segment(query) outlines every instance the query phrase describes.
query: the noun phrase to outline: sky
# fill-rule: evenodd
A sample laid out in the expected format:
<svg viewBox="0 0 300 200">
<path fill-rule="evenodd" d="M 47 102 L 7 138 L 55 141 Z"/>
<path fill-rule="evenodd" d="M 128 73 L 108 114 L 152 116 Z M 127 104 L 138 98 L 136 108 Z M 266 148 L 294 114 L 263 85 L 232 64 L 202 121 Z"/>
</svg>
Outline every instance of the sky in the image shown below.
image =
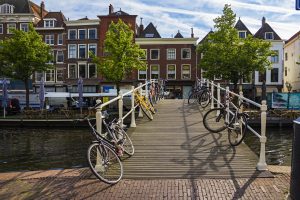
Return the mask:
<svg viewBox="0 0 300 200">
<path fill-rule="evenodd" d="M 143 18 L 143 23 L 145 27 L 151 22 L 156 26 L 158 31 L 162 37 L 173 37 L 178 31 L 185 37 L 190 37 L 191 33 L 191 27 L 193 27 L 195 36 L 201 39 L 211 30 L 215 29 L 213 19 L 221 15 L 225 4 L 230 4 L 238 19 L 239 17 L 254 35 L 261 26 L 261 20 L 264 16 L 267 22 L 282 39 L 286 40 L 300 30 L 300 12 L 295 9 L 295 0 L 206 0 L 193 0 L 191 1 L 185 0 L 100 0 L 45 0 L 45 6 L 47 11 L 62 11 L 67 18 L 74 20 L 82 18 L 86 16 L 91 19 L 97 18 L 97 15 L 107 15 L 109 3 L 114 6 L 114 11 L 121 10 L 133 15 L 137 15 L 137 24 L 140 24 L 140 18 Z M 36 4 L 40 4 L 41 0 L 33 0 Z"/>
</svg>

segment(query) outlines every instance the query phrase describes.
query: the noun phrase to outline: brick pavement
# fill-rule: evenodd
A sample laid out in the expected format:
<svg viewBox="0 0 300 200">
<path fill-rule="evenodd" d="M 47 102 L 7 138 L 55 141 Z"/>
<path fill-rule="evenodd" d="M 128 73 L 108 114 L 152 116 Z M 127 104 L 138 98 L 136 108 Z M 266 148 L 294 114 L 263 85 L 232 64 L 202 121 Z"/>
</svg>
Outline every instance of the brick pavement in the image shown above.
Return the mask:
<svg viewBox="0 0 300 200">
<path fill-rule="evenodd" d="M 6 173 L 0 174 L 0 199 L 93 199 L 104 199 L 102 200 L 127 199 L 133 200 L 148 199 L 200 199 L 260 199 L 258 200 L 267 199 L 285 199 L 289 189 L 289 173 L 278 173 L 274 174 L 274 178 L 247 178 L 213 179 L 206 178 L 200 179 L 159 179 L 137 180 L 128 179 L 126 180 L 121 180 L 118 184 L 111 186 L 103 183 L 94 178 L 90 173 L 88 169 L 74 169 L 72 170 L 58 170 L 30 172 Z"/>
</svg>

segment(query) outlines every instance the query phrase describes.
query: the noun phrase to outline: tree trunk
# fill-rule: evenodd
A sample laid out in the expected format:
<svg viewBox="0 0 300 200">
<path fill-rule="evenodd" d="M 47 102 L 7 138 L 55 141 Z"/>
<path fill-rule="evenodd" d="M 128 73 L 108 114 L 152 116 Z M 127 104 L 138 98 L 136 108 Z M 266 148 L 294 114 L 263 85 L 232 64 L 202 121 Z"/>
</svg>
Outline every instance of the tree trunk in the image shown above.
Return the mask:
<svg viewBox="0 0 300 200">
<path fill-rule="evenodd" d="M 26 93 L 26 107 L 28 110 L 29 106 L 29 83 L 28 79 L 25 79 L 24 81 Z"/>
</svg>

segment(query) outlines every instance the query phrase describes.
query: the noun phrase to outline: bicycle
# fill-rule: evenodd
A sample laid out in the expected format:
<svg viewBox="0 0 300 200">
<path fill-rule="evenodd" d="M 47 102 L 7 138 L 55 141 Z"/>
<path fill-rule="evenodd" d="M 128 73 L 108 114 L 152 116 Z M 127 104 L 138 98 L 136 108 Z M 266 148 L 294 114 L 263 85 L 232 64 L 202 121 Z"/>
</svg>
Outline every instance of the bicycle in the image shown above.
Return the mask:
<svg viewBox="0 0 300 200">
<path fill-rule="evenodd" d="M 188 98 L 188 104 L 193 104 L 197 102 L 202 108 L 206 108 L 209 104 L 211 100 L 211 94 L 208 87 L 206 86 L 202 86 L 200 87 L 194 88 Z"/>
<path fill-rule="evenodd" d="M 210 110 L 204 115 L 203 120 L 203 124 L 206 129 L 211 132 L 216 133 L 223 131 L 226 129 L 228 130 L 228 136 L 229 142 L 231 146 L 236 146 L 240 144 L 242 142 L 246 135 L 247 123 L 249 117 L 246 113 L 240 112 L 242 106 L 247 105 L 243 102 L 241 102 L 238 107 L 233 110 L 232 108 L 230 111 L 228 116 L 227 112 L 228 114 L 227 109 L 229 109 L 226 104 L 232 104 L 231 102 L 232 98 L 228 96 L 227 95 L 225 104 L 224 106 L 223 104 L 221 108 L 215 108 Z"/>
<path fill-rule="evenodd" d="M 135 103 L 139 105 L 140 108 L 147 117 L 149 120 L 153 120 L 153 114 L 155 114 L 155 110 L 154 108 L 146 97 L 142 96 L 138 91 L 135 91 L 134 94 L 135 99 Z"/>
</svg>

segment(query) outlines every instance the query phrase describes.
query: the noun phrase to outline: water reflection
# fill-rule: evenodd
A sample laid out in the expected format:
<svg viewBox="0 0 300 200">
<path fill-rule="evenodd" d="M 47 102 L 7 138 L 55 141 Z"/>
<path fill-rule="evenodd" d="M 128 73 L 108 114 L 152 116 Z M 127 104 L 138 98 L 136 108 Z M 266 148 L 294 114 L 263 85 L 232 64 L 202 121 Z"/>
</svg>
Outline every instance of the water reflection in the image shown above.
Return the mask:
<svg viewBox="0 0 300 200">
<path fill-rule="evenodd" d="M 293 129 L 291 128 L 284 128 L 280 129 L 268 128 L 267 131 L 266 156 L 266 160 L 267 164 L 276 165 L 281 165 L 290 166 L 291 164 L 292 143 L 292 139 Z M 246 144 L 258 155 L 259 155 L 260 148 L 260 144 L 258 138 L 252 134 L 248 134 L 247 138 L 245 140 Z"/>
</svg>

